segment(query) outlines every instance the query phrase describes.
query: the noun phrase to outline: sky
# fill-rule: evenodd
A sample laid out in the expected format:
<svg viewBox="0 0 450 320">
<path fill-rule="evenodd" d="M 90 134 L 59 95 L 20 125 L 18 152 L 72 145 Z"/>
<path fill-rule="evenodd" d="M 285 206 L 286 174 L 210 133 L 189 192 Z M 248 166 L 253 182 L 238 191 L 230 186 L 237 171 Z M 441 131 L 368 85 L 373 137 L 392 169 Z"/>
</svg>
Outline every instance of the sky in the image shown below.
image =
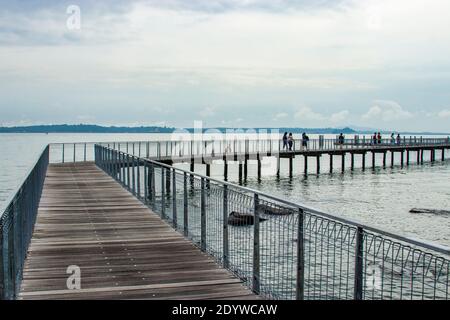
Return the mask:
<svg viewBox="0 0 450 320">
<path fill-rule="evenodd" d="M 39 124 L 82 123 L 109 125 L 161 125 L 192 128 L 195 120 L 202 121 L 205 127 L 340 127 L 348 126 L 388 130 L 450 132 L 450 0 L 296 0 L 132 0 L 10 1 L 0 0 L 0 125 L 6 126 Z"/>
</svg>

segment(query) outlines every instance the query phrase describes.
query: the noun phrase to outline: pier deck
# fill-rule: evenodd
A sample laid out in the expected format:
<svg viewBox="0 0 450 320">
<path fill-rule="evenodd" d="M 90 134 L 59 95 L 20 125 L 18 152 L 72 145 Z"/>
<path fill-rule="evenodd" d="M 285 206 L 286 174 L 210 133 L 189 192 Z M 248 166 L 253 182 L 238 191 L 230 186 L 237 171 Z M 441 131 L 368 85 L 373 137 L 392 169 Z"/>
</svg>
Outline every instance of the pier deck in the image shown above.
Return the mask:
<svg viewBox="0 0 450 320">
<path fill-rule="evenodd" d="M 92 163 L 51 164 L 48 169 L 33 235 L 25 263 L 19 299 L 254 299 L 258 297 L 242 285 L 241 281 L 220 266 L 211 258 L 174 230 L 110 177 Z M 81 271 L 81 290 L 71 290 L 67 288 L 68 266 L 78 266 Z"/>
</svg>

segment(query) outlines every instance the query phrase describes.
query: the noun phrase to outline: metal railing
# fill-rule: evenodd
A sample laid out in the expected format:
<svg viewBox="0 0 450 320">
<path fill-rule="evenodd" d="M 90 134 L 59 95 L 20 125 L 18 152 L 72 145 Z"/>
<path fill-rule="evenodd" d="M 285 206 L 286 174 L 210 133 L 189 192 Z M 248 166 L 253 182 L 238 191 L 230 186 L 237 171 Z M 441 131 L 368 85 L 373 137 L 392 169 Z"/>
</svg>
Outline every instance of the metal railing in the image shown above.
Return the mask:
<svg viewBox="0 0 450 320">
<path fill-rule="evenodd" d="M 1 299 L 14 299 L 20 287 L 24 262 L 26 257 L 29 243 L 32 235 L 38 209 L 41 194 L 49 161 L 49 146 L 47 146 L 41 154 L 36 164 L 31 170 L 23 183 L 9 201 L 7 207 L 0 211 L 0 298 Z"/>
<path fill-rule="evenodd" d="M 95 163 L 161 217 L 171 223 L 175 229 L 181 232 L 202 250 L 208 253 L 227 269 L 231 271 L 256 293 L 272 299 L 449 299 L 450 252 L 449 248 L 397 235 L 294 203 L 254 190 L 139 157 L 111 148 L 95 145 Z"/>
<path fill-rule="evenodd" d="M 187 159 L 193 157 L 219 157 L 223 156 L 232 157 L 236 155 L 276 154 L 289 151 L 289 147 L 284 147 L 282 140 L 277 138 L 269 139 L 248 139 L 239 136 L 231 138 L 224 136 L 225 138 L 212 140 L 206 137 L 199 140 L 189 139 L 184 140 L 146 141 L 98 142 L 52 143 L 50 151 L 50 162 L 55 163 L 94 161 L 94 144 L 114 149 L 136 156 L 154 160 L 169 159 Z M 399 140 L 383 139 L 375 141 L 370 138 L 356 136 L 351 139 L 344 139 L 341 144 L 338 139 L 326 139 L 322 138 L 305 141 L 301 139 L 294 139 L 291 152 L 310 151 L 324 151 L 366 149 L 397 147 L 450 147 L 450 138 L 403 137 Z"/>
</svg>

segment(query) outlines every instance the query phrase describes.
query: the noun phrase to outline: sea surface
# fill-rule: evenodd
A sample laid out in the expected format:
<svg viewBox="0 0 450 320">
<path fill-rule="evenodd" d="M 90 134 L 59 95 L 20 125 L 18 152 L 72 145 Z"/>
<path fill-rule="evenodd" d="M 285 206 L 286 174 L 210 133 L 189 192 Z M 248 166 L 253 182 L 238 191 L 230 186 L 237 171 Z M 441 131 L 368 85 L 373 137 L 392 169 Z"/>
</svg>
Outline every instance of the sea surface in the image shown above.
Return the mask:
<svg viewBox="0 0 450 320">
<path fill-rule="evenodd" d="M 294 175 L 289 178 L 287 160 L 281 162 L 281 173 L 279 179 L 275 174 L 275 158 L 268 158 L 263 161 L 262 177 L 259 181 L 256 177 L 256 164 L 250 164 L 248 180 L 241 182 L 248 187 L 263 191 L 299 203 L 319 209 L 331 214 L 347 218 L 378 228 L 407 236 L 450 246 L 450 215 L 425 214 L 409 213 L 410 208 L 422 208 L 450 210 L 450 160 L 441 162 L 439 152 L 437 155 L 438 161 L 421 165 L 415 164 L 415 154 L 412 153 L 410 166 L 401 167 L 397 158 L 393 167 L 371 169 L 371 156 L 366 158 L 367 168 L 364 172 L 360 168 L 360 157 L 356 156 L 356 168 L 352 173 L 349 168 L 349 159 L 347 159 L 345 174 L 340 173 L 340 158 L 336 157 L 334 162 L 335 168 L 334 173 L 329 173 L 329 157 L 324 155 L 321 160 L 321 175 L 316 174 L 315 161 L 310 160 L 307 177 L 303 173 L 303 157 L 297 157 L 294 161 Z M 0 134 L 0 162 L 1 166 L 0 183 L 0 208 L 4 207 L 20 185 L 44 148 L 48 143 L 63 142 L 153 141 L 171 138 L 171 134 Z M 238 183 L 237 164 L 229 164 L 229 181 Z M 212 166 L 211 175 L 221 179 L 222 167 L 220 161 Z M 204 172 L 204 168 L 197 166 L 195 171 Z M 446 152 L 446 159 L 450 159 L 450 152 Z M 381 165 L 381 158 L 377 157 L 377 163 Z"/>
</svg>

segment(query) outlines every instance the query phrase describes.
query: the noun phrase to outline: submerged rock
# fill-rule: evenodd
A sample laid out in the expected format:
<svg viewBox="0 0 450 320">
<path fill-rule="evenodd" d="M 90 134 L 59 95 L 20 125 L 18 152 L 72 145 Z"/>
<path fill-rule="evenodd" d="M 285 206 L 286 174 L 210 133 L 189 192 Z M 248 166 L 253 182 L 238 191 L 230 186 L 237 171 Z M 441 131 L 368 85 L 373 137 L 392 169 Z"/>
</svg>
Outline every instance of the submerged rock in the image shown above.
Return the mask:
<svg viewBox="0 0 450 320">
<path fill-rule="evenodd" d="M 450 211 L 446 210 L 430 209 L 418 208 L 414 208 L 409 211 L 411 213 L 423 213 L 441 215 L 450 215 Z"/>
<path fill-rule="evenodd" d="M 260 213 L 270 215 L 287 215 L 292 214 L 295 212 L 293 210 L 276 207 L 274 207 L 267 205 L 263 204 L 259 204 L 258 209 Z"/>
<path fill-rule="evenodd" d="M 228 224 L 236 226 L 242 226 L 253 225 L 254 223 L 254 215 L 252 214 L 236 212 L 237 211 L 232 211 L 229 215 L 228 220 Z M 264 221 L 268 219 L 261 218 L 260 216 L 260 222 Z"/>
</svg>

